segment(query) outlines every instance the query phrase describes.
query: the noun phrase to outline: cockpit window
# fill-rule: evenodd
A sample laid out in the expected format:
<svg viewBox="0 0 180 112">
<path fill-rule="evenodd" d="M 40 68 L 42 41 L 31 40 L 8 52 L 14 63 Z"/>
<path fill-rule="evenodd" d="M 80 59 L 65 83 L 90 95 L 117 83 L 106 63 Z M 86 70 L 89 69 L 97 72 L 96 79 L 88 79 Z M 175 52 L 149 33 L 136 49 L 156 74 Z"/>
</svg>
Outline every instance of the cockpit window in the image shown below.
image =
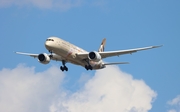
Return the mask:
<svg viewBox="0 0 180 112">
<path fill-rule="evenodd" d="M 52 39 L 48 39 L 45 41 L 55 41 Z"/>
</svg>

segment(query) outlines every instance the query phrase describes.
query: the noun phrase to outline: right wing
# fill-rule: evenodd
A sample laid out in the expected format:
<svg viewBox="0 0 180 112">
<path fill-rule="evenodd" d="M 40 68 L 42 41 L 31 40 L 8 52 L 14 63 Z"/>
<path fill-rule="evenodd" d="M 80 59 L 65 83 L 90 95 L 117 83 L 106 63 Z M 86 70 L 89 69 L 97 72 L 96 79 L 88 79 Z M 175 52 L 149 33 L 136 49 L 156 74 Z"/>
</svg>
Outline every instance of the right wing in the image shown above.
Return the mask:
<svg viewBox="0 0 180 112">
<path fill-rule="evenodd" d="M 162 46 L 150 46 L 148 47 L 139 48 L 124 50 L 114 51 L 100 52 L 99 52 L 102 58 L 106 58 L 109 57 L 122 55 L 127 54 L 131 54 L 136 52 L 139 51 L 151 49 L 160 47 Z"/>
<path fill-rule="evenodd" d="M 61 56 L 54 54 L 47 54 L 48 56 L 52 55 L 51 60 L 62 61 L 63 60 Z M 20 52 L 16 52 L 14 53 L 19 54 L 29 56 L 36 58 L 38 58 L 38 56 L 39 54 L 26 53 Z"/>
<path fill-rule="evenodd" d="M 109 57 L 122 55 L 127 54 L 131 54 L 136 52 L 139 51 L 151 49 L 160 47 L 163 45 L 159 46 L 152 46 L 140 48 L 131 49 L 125 50 L 111 51 L 99 52 L 99 54 L 100 54 L 102 59 L 105 58 Z M 81 53 L 75 54 L 81 59 L 87 59 L 88 58 L 88 54 L 90 53 L 87 52 L 85 53 Z"/>
</svg>

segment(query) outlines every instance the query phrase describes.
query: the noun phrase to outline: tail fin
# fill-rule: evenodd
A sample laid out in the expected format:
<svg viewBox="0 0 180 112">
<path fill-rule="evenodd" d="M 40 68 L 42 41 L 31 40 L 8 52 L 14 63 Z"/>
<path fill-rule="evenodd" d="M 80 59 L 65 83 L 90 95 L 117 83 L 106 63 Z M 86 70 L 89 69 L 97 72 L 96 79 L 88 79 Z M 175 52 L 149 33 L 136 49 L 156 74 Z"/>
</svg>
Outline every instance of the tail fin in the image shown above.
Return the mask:
<svg viewBox="0 0 180 112">
<path fill-rule="evenodd" d="M 104 38 L 102 42 L 98 51 L 99 52 L 104 52 L 104 50 L 106 42 L 106 38 Z"/>
</svg>

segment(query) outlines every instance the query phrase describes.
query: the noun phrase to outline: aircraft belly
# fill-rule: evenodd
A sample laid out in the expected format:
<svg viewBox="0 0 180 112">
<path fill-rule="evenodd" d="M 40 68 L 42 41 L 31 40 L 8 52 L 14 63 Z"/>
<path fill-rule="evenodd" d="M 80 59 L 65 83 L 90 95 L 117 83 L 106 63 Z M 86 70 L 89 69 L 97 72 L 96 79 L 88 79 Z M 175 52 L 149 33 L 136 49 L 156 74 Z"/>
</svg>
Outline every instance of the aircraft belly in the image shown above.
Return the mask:
<svg viewBox="0 0 180 112">
<path fill-rule="evenodd" d="M 55 50 L 54 48 L 54 53 L 56 53 L 56 54 L 61 56 L 63 60 L 64 60 L 73 64 L 82 66 L 83 67 L 88 64 L 87 62 L 80 59 L 76 57 L 75 52 L 71 52 L 73 51 L 66 49 L 68 48 L 62 48 L 61 46 L 61 49 L 57 49 Z M 89 63 L 93 68 L 95 70 L 104 68 L 104 66 L 102 66 L 102 61 L 97 62 L 91 61 Z"/>
<path fill-rule="evenodd" d="M 76 56 L 76 52 L 83 52 L 83 51 L 78 49 L 77 47 L 69 45 L 65 43 L 61 42 L 61 44 L 57 44 L 59 45 L 53 49 L 53 52 L 58 55 L 62 57 L 62 60 L 66 60 L 64 61 L 69 62 L 73 64 L 78 65 L 85 67 L 85 65 L 88 65 L 88 63 L 92 66 L 93 69 L 101 69 L 105 67 L 102 67 L 102 63 L 100 60 L 99 62 L 89 61 L 89 62 L 84 61 L 81 59 L 77 57 Z"/>
<path fill-rule="evenodd" d="M 78 65 L 80 65 L 84 67 L 85 65 L 85 63 L 81 60 L 76 58 L 75 53 L 70 52 L 66 52 L 69 50 L 65 49 L 57 49 L 53 51 L 55 52 L 53 53 L 57 53 L 56 54 L 61 56 L 63 60 L 64 60 L 68 62 Z"/>
</svg>

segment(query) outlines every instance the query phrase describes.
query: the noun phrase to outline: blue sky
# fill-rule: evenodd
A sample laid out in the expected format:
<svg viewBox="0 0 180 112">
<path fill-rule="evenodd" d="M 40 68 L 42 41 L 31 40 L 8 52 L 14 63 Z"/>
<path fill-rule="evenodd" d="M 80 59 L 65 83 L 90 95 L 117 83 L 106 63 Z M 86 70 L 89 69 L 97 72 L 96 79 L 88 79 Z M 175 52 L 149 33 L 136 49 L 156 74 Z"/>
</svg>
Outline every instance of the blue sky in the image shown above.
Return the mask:
<svg viewBox="0 0 180 112">
<path fill-rule="evenodd" d="M 179 89 L 180 81 L 180 59 L 179 61 L 180 54 L 178 49 L 180 48 L 179 41 L 180 43 L 180 1 L 176 0 L 116 0 L 112 1 L 108 0 L 94 0 L 90 1 L 76 0 L 71 0 L 67 1 L 63 0 L 55 1 L 57 0 L 47 0 L 43 1 L 39 0 L 35 1 L 31 0 L 17 1 L 19 0 L 10 1 L 4 0 L 0 0 L 0 11 L 1 15 L 0 20 L 0 39 L 1 37 L 0 45 L 0 49 L 2 56 L 0 66 L 1 73 L 6 68 L 11 71 L 16 70 L 19 65 L 23 64 L 24 68 L 35 67 L 35 73 L 42 72 L 48 70 L 53 66 L 57 67 L 61 66 L 61 62 L 55 62 L 51 61 L 51 63 L 47 65 L 42 65 L 35 59 L 26 56 L 16 55 L 13 51 L 18 51 L 34 53 L 38 53 L 47 52 L 44 46 L 45 39 L 51 36 L 56 36 L 68 41 L 86 50 L 90 51 L 97 50 L 103 38 L 107 39 L 106 47 L 105 50 L 116 50 L 125 49 L 155 45 L 164 45 L 161 48 L 135 53 L 131 55 L 126 55 L 105 59 L 105 61 L 110 62 L 120 61 L 125 62 L 127 61 L 131 63 L 127 65 L 119 65 L 118 67 L 124 72 L 128 73 L 135 79 L 144 81 L 157 95 L 153 101 L 152 108 L 147 111 L 154 112 L 180 112 L 180 106 L 179 104 L 180 100 L 180 87 Z M 67 64 L 69 71 L 63 74 L 62 88 L 66 91 L 73 93 L 82 88 L 91 79 L 98 74 L 96 71 L 86 71 L 84 68 L 70 64 Z M 77 82 L 84 76 L 82 83 Z M 60 70 L 58 74 L 62 74 Z M 176 102 L 172 99 L 177 99 Z"/>
</svg>

